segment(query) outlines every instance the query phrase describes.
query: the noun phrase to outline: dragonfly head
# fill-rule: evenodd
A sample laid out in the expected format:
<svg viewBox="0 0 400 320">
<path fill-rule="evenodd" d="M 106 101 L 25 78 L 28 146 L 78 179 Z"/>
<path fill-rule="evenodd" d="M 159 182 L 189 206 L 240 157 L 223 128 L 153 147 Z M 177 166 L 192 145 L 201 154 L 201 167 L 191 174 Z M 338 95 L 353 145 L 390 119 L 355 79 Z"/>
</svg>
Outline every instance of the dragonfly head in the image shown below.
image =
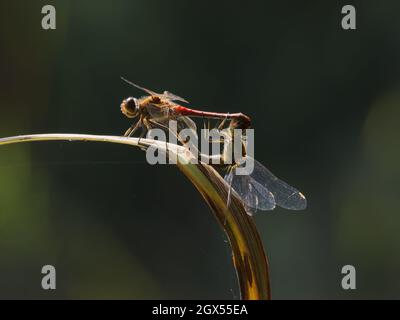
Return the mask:
<svg viewBox="0 0 400 320">
<path fill-rule="evenodd" d="M 121 104 L 121 110 L 124 115 L 129 118 L 133 118 L 137 116 L 139 112 L 139 104 L 137 99 L 133 97 L 129 97 L 125 99 L 124 99 Z"/>
</svg>

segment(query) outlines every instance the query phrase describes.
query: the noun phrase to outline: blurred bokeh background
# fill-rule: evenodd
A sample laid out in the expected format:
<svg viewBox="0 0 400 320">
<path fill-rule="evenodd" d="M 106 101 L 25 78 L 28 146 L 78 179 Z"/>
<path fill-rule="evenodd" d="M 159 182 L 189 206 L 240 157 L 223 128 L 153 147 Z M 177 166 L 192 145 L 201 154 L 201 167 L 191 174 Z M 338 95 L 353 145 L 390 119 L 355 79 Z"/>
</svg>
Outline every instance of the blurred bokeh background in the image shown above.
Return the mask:
<svg viewBox="0 0 400 320">
<path fill-rule="evenodd" d="M 118 108 L 123 97 L 142 94 L 121 81 L 120 75 L 156 91 L 168 90 L 188 98 L 193 106 L 216 111 L 243 112 L 253 117 L 256 138 L 255 157 L 277 175 L 307 195 L 309 207 L 306 211 L 295 213 L 281 209 L 259 214 L 255 218 L 270 261 L 273 298 L 310 299 L 400 298 L 400 214 L 399 210 L 400 156 L 400 40 L 399 0 L 372 1 L 182 1 L 141 0 L 91 1 L 45 1 L 1 0 L 0 5 L 0 137 L 31 133 L 62 133 L 122 134 L 130 124 Z M 239 295 L 229 247 L 223 233 L 206 205 L 189 181 L 173 166 L 149 166 L 142 151 L 124 146 L 104 144 L 51 142 L 0 147 L 0 298 L 132 298 L 237 299 Z M 41 289 L 41 266 L 53 264 L 57 271 L 57 290 L 48 292 Z M 341 7 L 352 3 L 357 9 L 357 30 L 346 31 L 341 28 Z M 41 28 L 41 7 L 46 4 L 53 4 L 57 11 L 57 30 L 46 31 Z M 341 288 L 341 267 L 348 264 L 355 265 L 357 272 L 357 290 L 345 291 Z"/>
</svg>

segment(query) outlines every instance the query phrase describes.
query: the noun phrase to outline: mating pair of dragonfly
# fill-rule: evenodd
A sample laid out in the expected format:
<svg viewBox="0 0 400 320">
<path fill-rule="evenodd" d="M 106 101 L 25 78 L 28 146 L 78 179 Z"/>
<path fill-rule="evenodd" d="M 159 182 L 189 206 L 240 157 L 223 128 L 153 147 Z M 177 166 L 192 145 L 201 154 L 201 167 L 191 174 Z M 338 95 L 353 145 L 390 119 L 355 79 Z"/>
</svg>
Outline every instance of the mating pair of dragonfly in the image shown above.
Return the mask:
<svg viewBox="0 0 400 320">
<path fill-rule="evenodd" d="M 170 120 L 176 121 L 178 130 L 187 129 L 192 130 L 196 135 L 197 131 L 196 123 L 190 118 L 217 119 L 221 121 L 218 128 L 222 128 L 225 122 L 229 120 L 229 129 L 248 129 L 251 125 L 251 119 L 242 113 L 223 113 L 202 111 L 188 108 L 177 103 L 178 102 L 189 103 L 187 100 L 167 91 L 160 93 L 144 88 L 122 78 L 127 83 L 147 93 L 147 95 L 139 98 L 129 97 L 123 100 L 121 104 L 121 110 L 124 115 L 129 118 L 138 118 L 125 133 L 125 136 L 132 136 L 138 129 L 142 129 L 141 138 L 149 130 L 153 128 L 163 128 L 168 130 L 168 124 Z M 252 158 L 254 165 L 253 172 L 248 175 L 236 175 L 236 169 L 244 165 L 243 161 L 230 165 L 224 178 L 230 188 L 229 190 L 233 189 L 241 199 L 246 209 L 247 213 L 251 215 L 258 210 L 273 210 L 277 205 L 284 208 L 294 210 L 302 210 L 306 208 L 306 199 L 303 194 L 275 176 L 264 166 L 259 162 Z M 228 202 L 231 194 L 229 191 Z"/>
</svg>

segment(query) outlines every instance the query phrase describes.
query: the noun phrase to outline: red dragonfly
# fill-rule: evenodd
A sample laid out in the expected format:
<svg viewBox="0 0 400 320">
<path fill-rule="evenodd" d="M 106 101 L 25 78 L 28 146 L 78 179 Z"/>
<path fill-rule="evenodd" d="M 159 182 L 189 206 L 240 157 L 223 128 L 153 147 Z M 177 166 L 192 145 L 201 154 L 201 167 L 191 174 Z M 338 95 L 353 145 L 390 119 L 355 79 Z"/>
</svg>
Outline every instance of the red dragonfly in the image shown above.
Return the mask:
<svg viewBox="0 0 400 320">
<path fill-rule="evenodd" d="M 231 120 L 235 120 L 235 125 L 239 128 L 245 129 L 250 127 L 251 119 L 242 113 L 222 113 L 202 111 L 188 108 L 175 102 L 180 102 L 189 103 L 186 99 L 169 92 L 158 93 L 142 87 L 127 80 L 122 78 L 127 83 L 149 94 L 140 98 L 129 97 L 123 100 L 121 104 L 121 110 L 124 115 L 129 118 L 134 118 L 138 117 L 138 120 L 125 132 L 124 136 L 132 136 L 139 128 L 143 129 L 141 135 L 143 137 L 147 130 L 156 127 L 160 127 L 169 130 L 168 125 L 169 121 L 173 120 L 177 121 L 177 126 L 178 132 L 186 128 L 192 129 L 196 135 L 197 131 L 196 124 L 189 117 L 198 117 L 210 119 Z"/>
</svg>

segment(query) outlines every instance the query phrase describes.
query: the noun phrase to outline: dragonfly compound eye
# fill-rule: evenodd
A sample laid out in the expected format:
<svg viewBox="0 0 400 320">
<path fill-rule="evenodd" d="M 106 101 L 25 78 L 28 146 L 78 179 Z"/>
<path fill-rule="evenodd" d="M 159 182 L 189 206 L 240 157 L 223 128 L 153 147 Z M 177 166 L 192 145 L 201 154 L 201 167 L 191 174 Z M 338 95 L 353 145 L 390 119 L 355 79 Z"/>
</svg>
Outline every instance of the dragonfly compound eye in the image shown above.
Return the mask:
<svg viewBox="0 0 400 320">
<path fill-rule="evenodd" d="M 121 110 L 123 114 L 129 118 L 133 118 L 138 114 L 139 110 L 138 102 L 136 98 L 130 97 L 128 98 L 123 100 L 121 104 Z"/>
</svg>

